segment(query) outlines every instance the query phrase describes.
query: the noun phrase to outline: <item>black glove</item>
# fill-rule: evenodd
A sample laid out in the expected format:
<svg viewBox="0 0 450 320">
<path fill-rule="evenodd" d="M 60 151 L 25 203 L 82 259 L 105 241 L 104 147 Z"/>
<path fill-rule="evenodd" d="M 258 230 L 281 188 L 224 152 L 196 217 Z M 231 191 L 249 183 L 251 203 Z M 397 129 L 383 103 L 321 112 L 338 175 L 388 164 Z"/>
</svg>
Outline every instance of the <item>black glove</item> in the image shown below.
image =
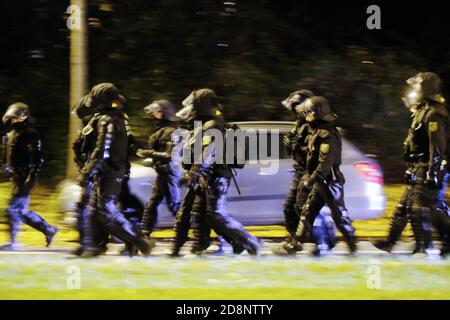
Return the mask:
<svg viewBox="0 0 450 320">
<path fill-rule="evenodd" d="M 427 188 L 432 189 L 436 189 L 438 186 L 438 181 L 436 176 L 428 172 L 425 184 Z"/>
<path fill-rule="evenodd" d="M 287 148 L 291 148 L 292 142 L 291 134 L 285 134 L 283 138 L 283 143 Z"/>
<path fill-rule="evenodd" d="M 190 178 L 189 178 L 192 185 L 194 185 L 198 184 L 199 180 L 200 176 L 201 178 L 200 168 L 197 166 L 193 166 L 189 172 L 188 173 Z"/>
<path fill-rule="evenodd" d="M 82 171 L 81 170 L 77 178 L 77 179 L 79 186 L 83 188 L 87 186 L 89 178 L 86 172 Z"/>
<path fill-rule="evenodd" d="M 308 192 L 312 189 L 313 185 L 313 183 L 309 180 L 311 179 L 306 179 L 303 183 L 301 189 L 302 187 L 302 192 Z"/>
<path fill-rule="evenodd" d="M 413 185 L 415 181 L 415 176 L 414 174 L 410 169 L 409 167 L 405 172 L 404 174 L 405 180 L 405 182 L 409 185 Z"/>
<path fill-rule="evenodd" d="M 183 185 L 187 186 L 191 185 L 192 181 L 191 180 L 191 175 L 187 172 L 185 172 L 182 177 L 181 177 L 179 181 L 180 185 Z"/>
<path fill-rule="evenodd" d="M 148 155 L 148 154 L 147 150 L 143 149 L 138 149 L 136 153 L 137 156 L 142 158 L 146 158 Z"/>
</svg>

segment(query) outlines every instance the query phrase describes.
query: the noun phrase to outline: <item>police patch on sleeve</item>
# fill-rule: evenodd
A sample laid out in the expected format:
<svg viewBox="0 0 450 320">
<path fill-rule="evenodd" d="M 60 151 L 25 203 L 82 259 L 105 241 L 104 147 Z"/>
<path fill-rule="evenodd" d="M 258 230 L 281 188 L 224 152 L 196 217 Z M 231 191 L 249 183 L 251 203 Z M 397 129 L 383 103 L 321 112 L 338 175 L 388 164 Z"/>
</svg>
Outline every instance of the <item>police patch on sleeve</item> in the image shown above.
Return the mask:
<svg viewBox="0 0 450 320">
<path fill-rule="evenodd" d="M 321 144 L 320 148 L 320 152 L 325 153 L 325 154 L 329 152 L 330 146 L 329 144 Z"/>
<path fill-rule="evenodd" d="M 432 132 L 436 132 L 438 129 L 438 123 L 436 122 L 430 122 L 429 125 L 429 131 Z"/>
</svg>

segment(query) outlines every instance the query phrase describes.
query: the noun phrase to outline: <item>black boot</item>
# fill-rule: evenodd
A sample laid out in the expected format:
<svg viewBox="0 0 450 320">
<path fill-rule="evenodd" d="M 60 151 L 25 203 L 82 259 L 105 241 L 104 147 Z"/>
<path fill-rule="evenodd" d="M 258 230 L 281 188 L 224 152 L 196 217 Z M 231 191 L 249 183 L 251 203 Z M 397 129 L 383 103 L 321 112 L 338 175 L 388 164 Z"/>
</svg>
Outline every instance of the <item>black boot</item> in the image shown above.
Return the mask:
<svg viewBox="0 0 450 320">
<path fill-rule="evenodd" d="M 44 233 L 46 240 L 46 246 L 48 247 L 51 243 L 54 237 L 59 230 L 56 227 L 49 225 L 47 221 L 35 212 L 33 211 L 28 211 L 27 213 L 23 214 L 22 218 L 24 223 L 41 232 Z"/>
<path fill-rule="evenodd" d="M 188 235 L 191 224 L 191 217 L 190 212 L 179 211 L 176 217 L 176 220 L 174 228 L 175 236 L 173 244 L 171 255 L 174 256 L 178 256 L 181 249 L 188 239 Z"/>
<path fill-rule="evenodd" d="M 296 255 L 298 251 L 299 252 L 302 251 L 303 247 L 302 247 L 301 243 L 295 240 L 291 240 L 290 242 L 287 242 L 278 246 L 274 248 L 272 248 L 272 252 L 276 255 L 282 255 L 280 256 L 291 255 Z"/>
<path fill-rule="evenodd" d="M 192 214 L 193 225 L 192 223 L 193 237 L 194 243 L 190 252 L 194 254 L 199 254 L 203 252 L 210 246 L 211 242 L 210 234 L 211 232 L 211 228 L 208 222 L 206 221 L 205 214 L 194 212 Z"/>
</svg>

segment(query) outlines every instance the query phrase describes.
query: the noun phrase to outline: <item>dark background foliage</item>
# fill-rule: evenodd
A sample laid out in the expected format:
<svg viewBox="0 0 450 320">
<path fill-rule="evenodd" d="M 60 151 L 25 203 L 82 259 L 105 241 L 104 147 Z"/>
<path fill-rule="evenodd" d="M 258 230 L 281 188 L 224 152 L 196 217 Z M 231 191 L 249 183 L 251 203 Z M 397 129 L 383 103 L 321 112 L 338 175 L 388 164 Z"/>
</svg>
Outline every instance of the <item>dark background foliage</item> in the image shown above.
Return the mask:
<svg viewBox="0 0 450 320">
<path fill-rule="evenodd" d="M 142 108 L 154 99 L 167 98 L 178 104 L 192 89 L 211 86 L 221 97 L 229 120 L 288 120 L 292 117 L 280 108 L 280 101 L 294 89 L 308 88 L 329 98 L 349 139 L 359 145 L 366 153 L 376 156 L 382 165 L 388 181 L 398 181 L 402 176 L 401 147 L 409 119 L 400 99 L 405 88 L 405 80 L 419 71 L 431 70 L 441 74 L 445 84 L 445 93 L 449 92 L 450 66 L 446 63 L 450 53 L 450 37 L 445 8 L 442 1 L 428 1 L 420 7 L 409 1 L 311 1 L 281 0 L 237 1 L 234 6 L 226 2 L 209 0 L 186 1 L 172 0 L 149 1 L 89 0 L 89 86 L 102 81 L 114 82 L 128 99 L 130 117 L 136 133 L 143 139 L 149 132 L 151 124 L 143 117 Z M 3 0 L 0 5 L 1 54 L 0 65 L 0 113 L 12 102 L 23 101 L 31 105 L 45 137 L 47 164 L 44 171 L 47 181 L 53 182 L 63 178 L 65 165 L 69 82 L 69 32 L 65 23 L 68 0 Z M 382 30 L 366 29 L 366 7 L 376 3 L 382 8 Z"/>
</svg>

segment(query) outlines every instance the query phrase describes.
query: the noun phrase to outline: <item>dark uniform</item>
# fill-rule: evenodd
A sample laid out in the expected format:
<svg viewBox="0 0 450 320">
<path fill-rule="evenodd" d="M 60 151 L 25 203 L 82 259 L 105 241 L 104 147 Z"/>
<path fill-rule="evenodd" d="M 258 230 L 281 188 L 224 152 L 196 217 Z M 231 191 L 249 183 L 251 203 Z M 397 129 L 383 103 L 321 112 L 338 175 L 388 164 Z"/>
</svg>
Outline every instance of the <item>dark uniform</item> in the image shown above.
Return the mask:
<svg viewBox="0 0 450 320">
<path fill-rule="evenodd" d="M 284 137 L 283 142 L 288 153 L 292 156 L 294 163 L 294 176 L 290 188 L 283 205 L 283 209 L 285 221 L 285 226 L 291 237 L 294 235 L 298 225 L 299 219 L 299 215 L 295 207 L 298 188 L 306 171 L 306 149 L 307 139 L 311 131 L 311 127 L 307 124 L 305 119 L 298 116 L 295 110 L 295 106 L 301 103 L 307 98 L 312 97 L 313 93 L 307 90 L 300 90 L 290 94 L 282 103 L 288 110 L 294 113 L 297 119 L 294 128 Z"/>
<path fill-rule="evenodd" d="M 119 95 L 117 88 L 111 83 L 103 83 L 94 87 L 91 91 L 96 111 L 101 114 L 95 128 L 96 140 L 95 147 L 88 161 L 81 171 L 80 181 L 85 182 L 92 178 L 94 179 L 94 190 L 90 200 L 90 218 L 98 222 L 105 231 L 121 239 L 134 245 L 146 256 L 150 253 L 151 247 L 141 234 L 139 229 L 127 220 L 117 206 L 118 198 L 121 191 L 123 180 L 128 168 L 127 162 L 128 158 L 128 140 L 125 115 L 121 109 L 124 98 Z M 95 246 L 91 247 L 86 256 L 95 255 L 99 252 Z M 95 223 L 87 223 L 92 227 L 96 225 Z"/>
<path fill-rule="evenodd" d="M 178 138 L 172 135 L 177 128 L 176 118 L 174 114 L 175 108 L 173 104 L 166 100 L 158 100 L 153 102 L 143 110 L 147 113 L 151 115 L 157 112 L 161 113 L 161 119 L 156 119 L 156 130 L 149 138 L 148 149 L 144 150 L 138 150 L 138 156 L 152 159 L 153 163 L 153 167 L 158 174 L 152 188 L 152 193 L 146 205 L 142 221 L 142 229 L 145 235 L 150 235 L 156 225 L 158 216 L 158 208 L 164 199 L 170 211 L 175 216 L 180 206 L 180 184 L 181 170 L 177 161 L 172 158 L 172 153 L 177 143 Z"/>
<path fill-rule="evenodd" d="M 400 236 L 409 218 L 413 231 L 416 244 L 415 253 L 430 253 L 433 247 L 432 238 L 432 224 L 438 230 L 443 246 L 442 254 L 448 251 L 449 220 L 444 199 L 444 182 L 447 171 L 447 161 L 446 148 L 448 125 L 448 113 L 441 92 L 441 80 L 436 74 L 428 72 L 418 74 L 407 81 L 411 88 L 410 93 L 404 99 L 405 105 L 413 111 L 412 122 L 408 135 L 405 141 L 405 159 L 409 165 L 406 175 L 408 186 L 393 216 L 390 232 L 387 239 L 374 243 L 375 246 L 383 250 L 390 251 Z"/>
<path fill-rule="evenodd" d="M 196 194 L 196 190 L 198 187 L 198 185 L 191 183 L 188 184 L 188 189 L 181 203 L 181 205 L 176 215 L 176 221 L 174 227 L 175 236 L 172 250 L 171 255 L 174 256 L 178 256 L 181 249 L 188 239 L 188 234 L 191 227 L 192 210 Z M 202 249 L 197 247 L 193 250 L 194 252 L 199 251 L 206 250 L 210 243 L 209 235 L 210 233 L 209 226 L 204 222 L 203 227 L 207 229 L 204 236 L 198 233 L 202 228 L 202 222 L 198 223 L 198 218 L 196 217 L 197 221 L 195 231 L 194 238 L 203 240 L 196 241 L 196 244 L 203 243 Z"/>
<path fill-rule="evenodd" d="M 220 154 L 220 150 L 217 151 L 211 129 L 221 133 L 224 138 L 227 125 L 221 115 L 221 106 L 214 92 L 209 89 L 201 89 L 192 92 L 182 103 L 189 112 L 183 112 L 188 117 L 202 122 L 202 128 L 195 134 L 201 134 L 202 151 L 200 155 L 194 155 L 194 161 L 189 173 L 193 185 L 199 185 L 195 190 L 195 198 L 192 210 L 194 234 L 194 247 L 201 248 L 207 247 L 207 243 L 209 236 L 209 227 L 233 246 L 234 252 L 241 252 L 246 249 L 249 254 L 255 255 L 259 253 L 260 247 L 259 240 L 247 232 L 242 225 L 228 214 L 226 196 L 232 176 L 232 171 L 229 165 L 216 163 L 215 156 Z M 196 140 L 194 136 L 192 141 Z"/>
<path fill-rule="evenodd" d="M 313 97 L 302 103 L 299 107 L 300 112 L 304 114 L 306 119 L 310 124 L 313 130 L 308 142 L 308 152 L 306 164 L 306 169 L 308 174 L 308 178 L 303 184 L 302 188 L 309 190 L 309 194 L 305 204 L 302 207 L 299 224 L 296 231 L 294 244 L 289 249 L 289 253 L 296 253 L 296 242 L 301 243 L 306 241 L 308 233 L 312 233 L 315 219 L 325 205 L 329 207 L 333 219 L 338 229 L 342 234 L 351 252 L 356 251 L 356 241 L 355 232 L 345 207 L 343 186 L 345 182 L 344 176 L 340 170 L 342 146 L 341 137 L 335 125 L 336 115 L 332 113 L 327 100 L 322 97 Z M 317 247 L 316 254 L 323 254 L 329 250 L 329 246 L 325 239 L 317 238 L 315 240 Z"/>
<path fill-rule="evenodd" d="M 295 127 L 284 137 L 283 142 L 286 147 L 289 154 L 291 154 L 294 161 L 294 176 L 283 206 L 284 210 L 285 224 L 286 228 L 290 235 L 289 244 L 294 236 L 298 226 L 300 214 L 310 191 L 302 187 L 305 181 L 309 176 L 306 169 L 307 149 L 308 139 L 311 135 L 313 131 L 312 127 L 296 112 L 295 107 L 301 103 L 307 98 L 312 97 L 313 93 L 307 90 L 300 90 L 292 93 L 282 103 L 288 110 L 294 113 L 297 119 L 295 123 Z M 326 215 L 321 213 L 317 217 L 314 223 L 313 230 L 314 238 L 323 239 L 322 241 L 327 242 L 330 247 L 334 247 L 335 239 L 334 224 Z"/>
<path fill-rule="evenodd" d="M 81 170 L 88 161 L 95 146 L 96 136 L 93 131 L 100 116 L 100 113 L 95 113 L 94 108 L 91 104 L 91 98 L 89 94 L 80 99 L 80 101 L 73 107 L 76 114 L 82 122 L 84 130 L 80 131 L 72 146 L 74 154 L 74 160 L 79 170 Z M 93 240 L 86 238 L 87 234 L 86 231 L 89 227 L 88 225 L 89 201 L 92 195 L 94 182 L 92 178 L 82 183 L 80 194 L 80 198 L 76 206 L 77 228 L 79 235 L 79 240 L 80 246 L 74 253 L 77 255 L 82 255 L 84 251 L 88 249 Z M 92 226 L 90 228 L 94 238 L 97 236 Z"/>
<path fill-rule="evenodd" d="M 48 224 L 46 220 L 33 211 L 29 210 L 30 193 L 36 181 L 39 172 L 43 164 L 42 142 L 35 128 L 32 127 L 28 106 L 22 103 L 13 103 L 7 110 L 2 119 L 3 123 L 11 128 L 7 136 L 7 165 L 13 173 L 13 187 L 12 198 L 7 209 L 10 237 L 10 244 L 2 247 L 3 250 L 14 250 L 16 243 L 16 237 L 21 224 L 24 223 L 43 233 L 45 235 L 47 246 L 49 246 L 58 230 L 57 228 Z"/>
</svg>

